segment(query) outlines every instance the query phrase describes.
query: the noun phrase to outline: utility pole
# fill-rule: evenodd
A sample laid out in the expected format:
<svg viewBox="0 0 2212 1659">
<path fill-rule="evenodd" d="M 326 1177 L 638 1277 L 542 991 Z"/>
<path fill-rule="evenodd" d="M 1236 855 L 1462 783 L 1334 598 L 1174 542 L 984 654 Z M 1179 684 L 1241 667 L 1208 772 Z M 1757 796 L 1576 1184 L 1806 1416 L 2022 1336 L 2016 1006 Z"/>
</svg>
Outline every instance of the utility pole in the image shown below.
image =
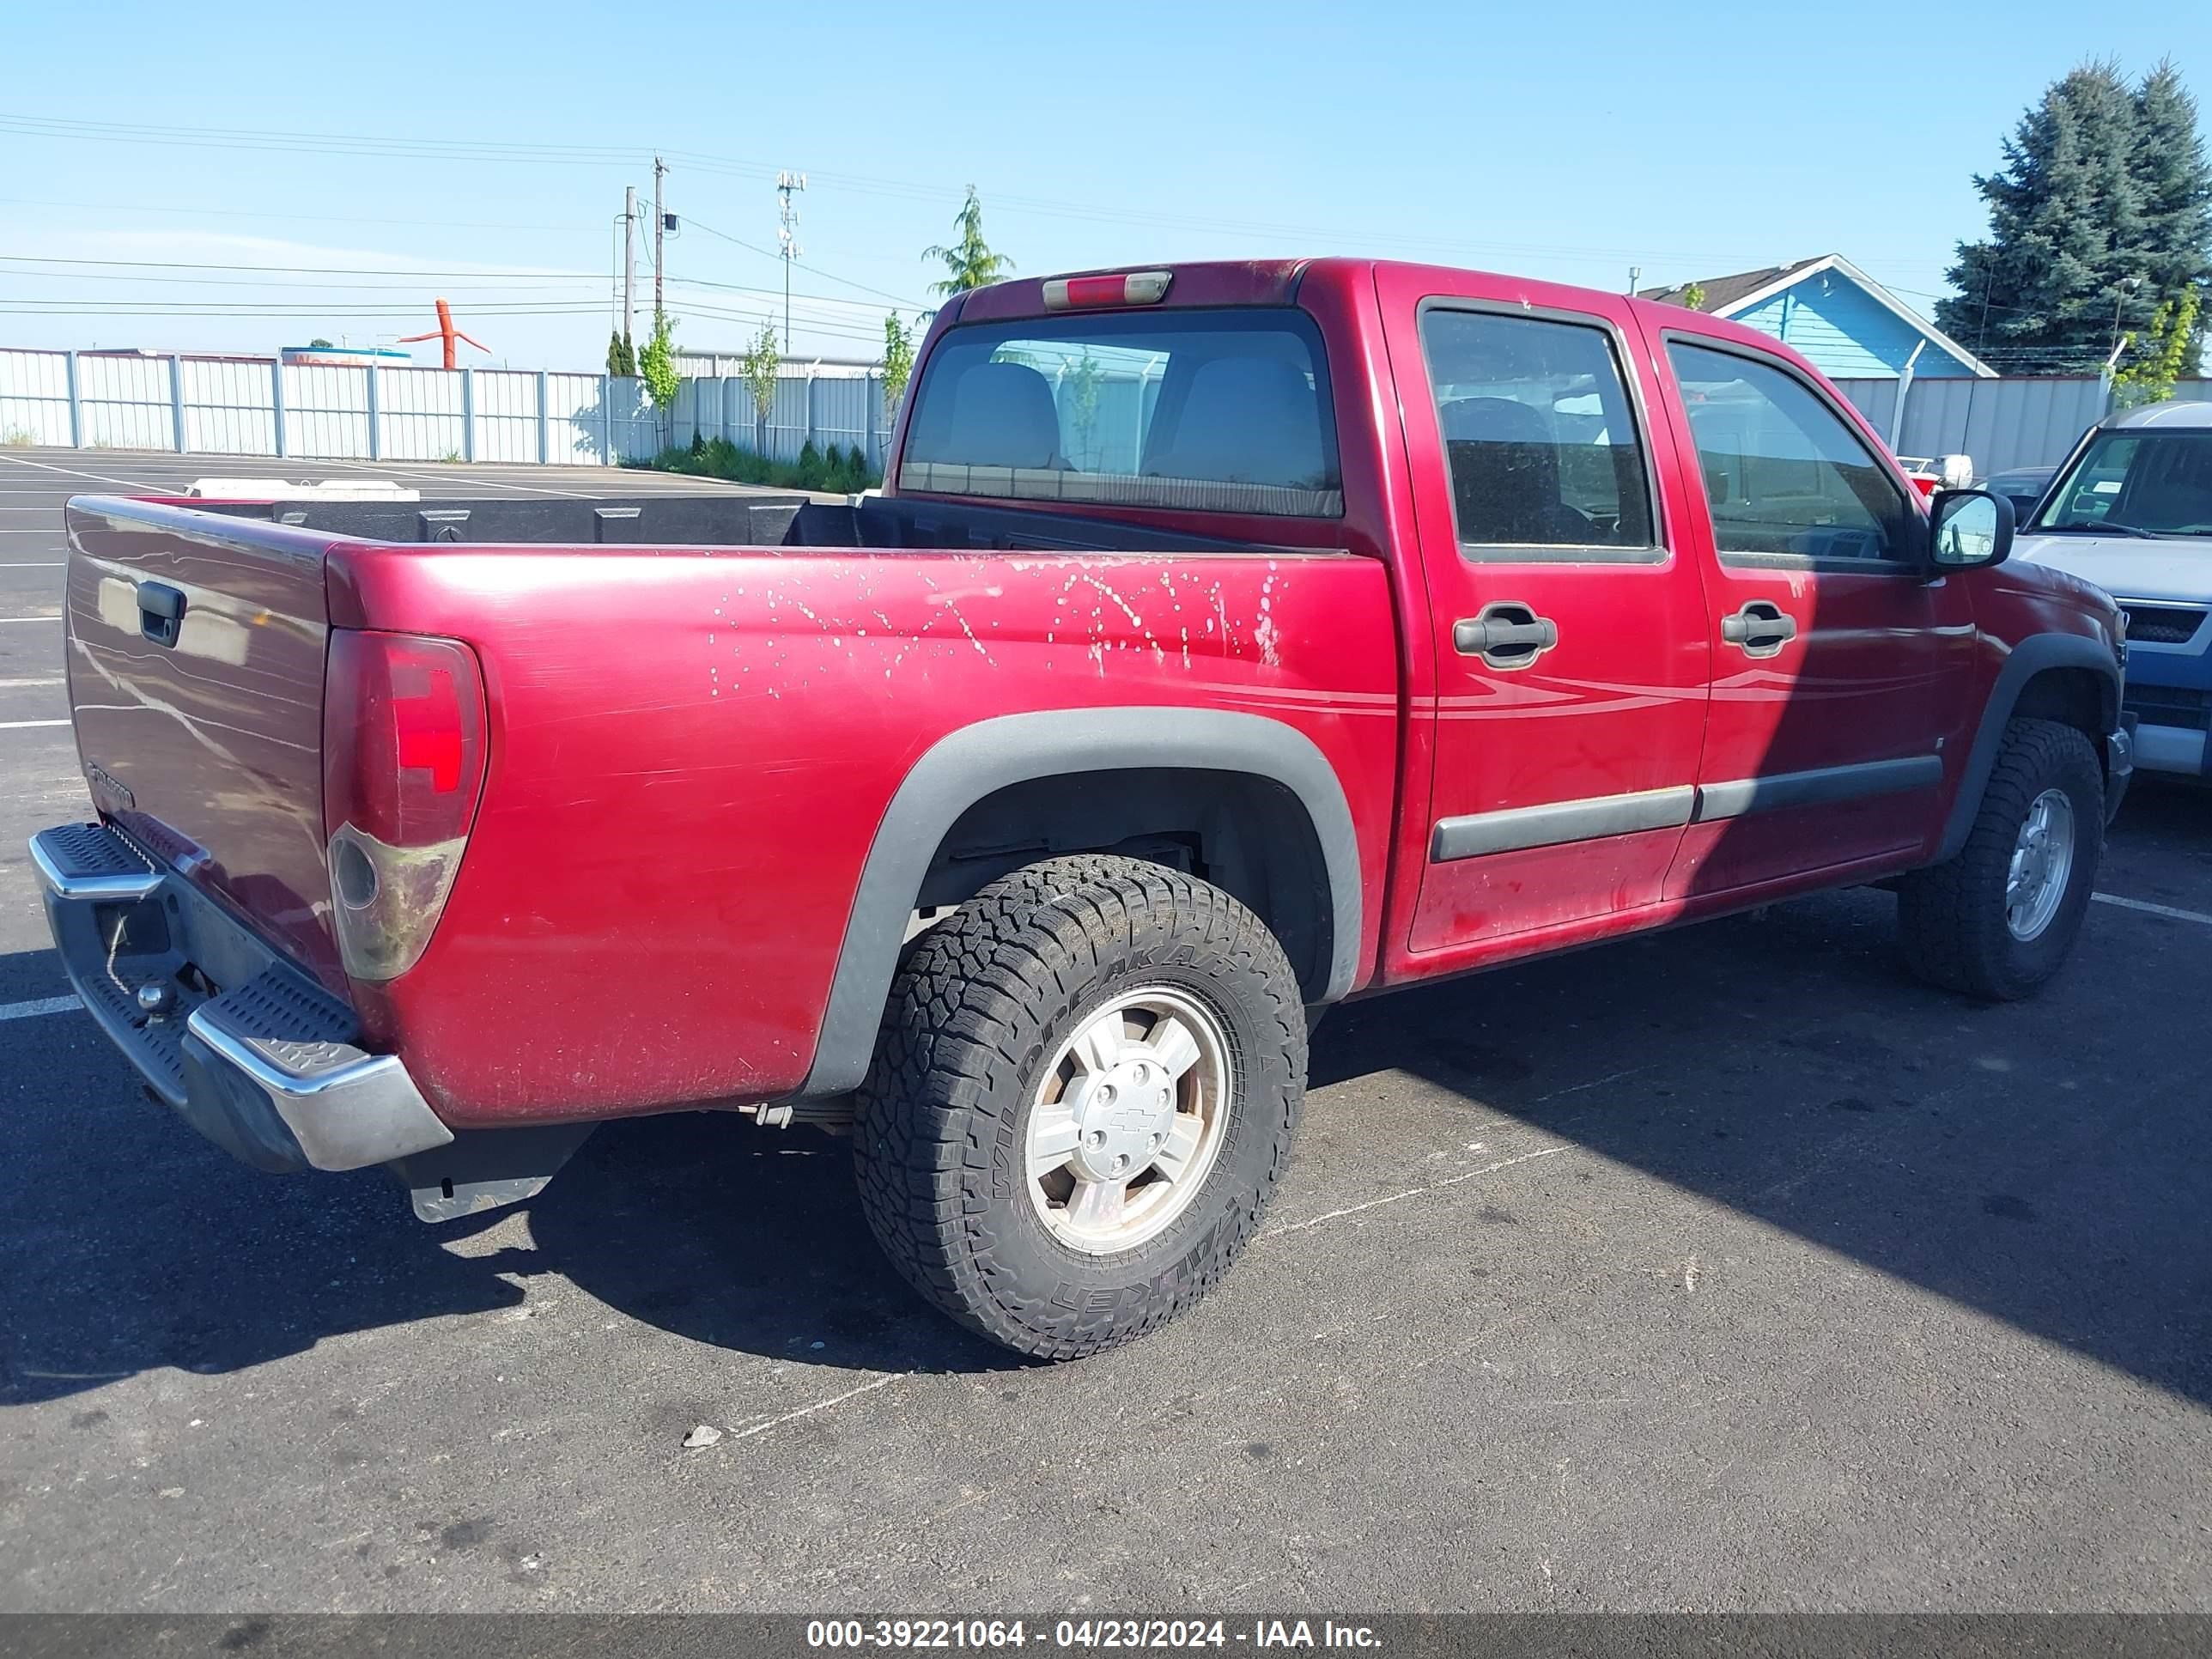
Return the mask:
<svg viewBox="0 0 2212 1659">
<path fill-rule="evenodd" d="M 787 355 L 791 349 L 790 292 L 792 266 L 803 252 L 795 238 L 799 216 L 793 199 L 794 192 L 804 191 L 806 186 L 805 174 L 781 171 L 775 187 L 780 196 L 779 251 L 784 264 L 784 319 L 783 349 Z"/>
<path fill-rule="evenodd" d="M 634 338 L 634 321 L 636 254 L 635 232 L 637 212 L 636 192 L 633 185 L 625 187 L 625 205 L 623 212 L 624 269 L 623 314 L 623 337 L 627 343 Z"/>
<path fill-rule="evenodd" d="M 2142 278 L 2135 276 L 2127 276 L 2117 283 L 2112 335 L 2112 359 L 2116 362 L 2122 346 L 2121 323 L 2122 310 L 2126 298 L 2142 287 Z"/>
<path fill-rule="evenodd" d="M 656 154 L 653 163 L 654 185 L 654 322 L 656 332 L 659 330 L 664 310 L 665 261 L 664 257 L 664 234 L 667 220 L 663 207 L 662 180 L 668 168 Z"/>
</svg>

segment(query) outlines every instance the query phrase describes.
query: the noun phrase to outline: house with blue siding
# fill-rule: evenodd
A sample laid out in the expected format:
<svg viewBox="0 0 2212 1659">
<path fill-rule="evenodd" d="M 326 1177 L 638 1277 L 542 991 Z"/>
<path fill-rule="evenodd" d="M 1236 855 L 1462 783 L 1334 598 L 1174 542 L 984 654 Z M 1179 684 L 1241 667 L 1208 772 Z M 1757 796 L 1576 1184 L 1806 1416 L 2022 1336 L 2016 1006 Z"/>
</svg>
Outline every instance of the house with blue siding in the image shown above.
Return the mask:
<svg viewBox="0 0 2212 1659">
<path fill-rule="evenodd" d="M 1765 332 L 1792 347 L 1831 379 L 1996 378 L 1996 372 L 1838 253 L 1784 265 L 1643 292 L 1641 297 L 1696 308 Z"/>
</svg>

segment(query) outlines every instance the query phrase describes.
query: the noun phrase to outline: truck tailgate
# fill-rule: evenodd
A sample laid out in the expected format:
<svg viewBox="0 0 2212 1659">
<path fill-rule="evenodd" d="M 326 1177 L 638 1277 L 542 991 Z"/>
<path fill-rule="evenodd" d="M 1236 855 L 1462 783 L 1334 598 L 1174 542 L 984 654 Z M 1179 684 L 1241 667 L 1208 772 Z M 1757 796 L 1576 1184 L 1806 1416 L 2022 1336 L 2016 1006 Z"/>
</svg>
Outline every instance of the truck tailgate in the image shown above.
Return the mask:
<svg viewBox="0 0 2212 1659">
<path fill-rule="evenodd" d="M 322 714 L 327 624 L 323 573 L 329 535 L 245 519 L 214 525 L 208 515 L 149 501 L 80 496 L 67 507 L 66 674 L 80 757 L 100 811 L 333 987 L 343 986 L 331 921 L 322 807 Z"/>
</svg>

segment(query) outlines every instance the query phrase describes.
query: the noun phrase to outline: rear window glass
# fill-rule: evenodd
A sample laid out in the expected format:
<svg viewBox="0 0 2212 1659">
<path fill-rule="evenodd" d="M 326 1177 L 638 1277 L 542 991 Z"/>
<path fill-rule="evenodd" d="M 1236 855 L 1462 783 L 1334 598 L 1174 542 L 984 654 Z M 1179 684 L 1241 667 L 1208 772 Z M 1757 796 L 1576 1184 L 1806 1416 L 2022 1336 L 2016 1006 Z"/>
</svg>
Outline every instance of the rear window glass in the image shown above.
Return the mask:
<svg viewBox="0 0 2212 1659">
<path fill-rule="evenodd" d="M 1107 313 L 966 325 L 950 331 L 924 363 L 897 483 L 902 491 L 1286 516 L 1340 517 L 1342 494 L 1323 352 L 1311 321 L 1296 310 Z"/>
</svg>

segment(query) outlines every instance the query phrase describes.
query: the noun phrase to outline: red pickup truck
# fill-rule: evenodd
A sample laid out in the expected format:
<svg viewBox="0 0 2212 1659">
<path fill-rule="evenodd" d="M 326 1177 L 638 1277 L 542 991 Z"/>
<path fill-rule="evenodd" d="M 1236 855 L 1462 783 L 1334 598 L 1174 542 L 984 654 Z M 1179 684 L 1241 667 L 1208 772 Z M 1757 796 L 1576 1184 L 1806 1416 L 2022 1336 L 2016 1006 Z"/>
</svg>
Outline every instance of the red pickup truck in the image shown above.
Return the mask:
<svg viewBox="0 0 2212 1659">
<path fill-rule="evenodd" d="M 2100 591 L 2047 568 L 2007 567 L 2011 507 L 1972 490 L 1921 499 L 1864 422 L 1797 356 L 1727 321 L 1611 295 L 1446 269 L 1338 259 L 1204 264 L 1008 283 L 956 297 L 931 327 L 881 493 L 837 504 L 761 498 L 222 504 L 81 496 L 68 509 L 67 660 L 76 734 L 98 819 L 36 838 L 54 935 L 85 1003 L 162 1100 L 235 1154 L 274 1170 L 392 1164 L 430 1219 L 532 1194 L 596 1121 L 708 1107 L 851 1128 L 865 1212 L 898 1271 L 957 1320 L 1024 1353 L 1067 1358 L 1141 1334 L 1200 1297 L 1255 1231 L 1298 1122 L 1310 1019 L 1336 1000 L 1852 883 L 1896 887 L 1908 962 L 1930 981 L 1983 999 L 2022 996 L 2056 969 L 2081 925 L 2107 820 L 2129 775 L 2120 616 Z"/>
</svg>

